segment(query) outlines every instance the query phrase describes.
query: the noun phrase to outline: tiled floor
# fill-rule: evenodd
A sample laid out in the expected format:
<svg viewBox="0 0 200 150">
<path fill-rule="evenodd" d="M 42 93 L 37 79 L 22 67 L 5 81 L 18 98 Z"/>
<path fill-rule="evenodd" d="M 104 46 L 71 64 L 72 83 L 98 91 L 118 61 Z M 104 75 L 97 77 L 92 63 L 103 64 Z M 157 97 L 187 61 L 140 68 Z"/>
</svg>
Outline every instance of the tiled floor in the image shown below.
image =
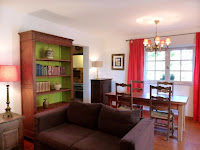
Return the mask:
<svg viewBox="0 0 200 150">
<path fill-rule="evenodd" d="M 169 142 L 164 141 L 166 140 L 166 136 L 161 134 L 155 133 L 154 144 L 154 150 L 200 150 L 200 123 L 192 120 L 192 118 L 186 118 L 186 129 L 184 132 L 183 136 L 183 140 L 182 142 L 178 142 L 176 138 L 171 138 L 170 137 Z M 24 142 L 24 146 L 25 150 L 32 150 L 34 149 L 33 145 L 34 144 L 26 140 Z M 148 117 L 148 112 L 145 112 L 144 115 L 146 117 Z M 177 124 L 177 118 L 175 118 L 175 124 Z M 175 136 L 177 135 L 177 131 L 176 130 L 174 134 Z"/>
</svg>

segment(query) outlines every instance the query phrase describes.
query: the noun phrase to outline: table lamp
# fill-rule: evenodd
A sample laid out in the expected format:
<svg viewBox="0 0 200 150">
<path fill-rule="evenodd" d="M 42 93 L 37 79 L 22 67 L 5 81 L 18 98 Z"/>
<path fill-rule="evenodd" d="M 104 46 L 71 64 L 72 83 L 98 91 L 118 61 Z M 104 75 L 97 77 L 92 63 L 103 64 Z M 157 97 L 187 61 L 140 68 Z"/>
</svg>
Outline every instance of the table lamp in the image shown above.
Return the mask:
<svg viewBox="0 0 200 150">
<path fill-rule="evenodd" d="M 12 82 L 19 81 L 18 69 L 17 66 L 13 65 L 0 65 L 0 82 L 8 82 Z M 6 88 L 7 86 L 7 100 L 6 105 L 7 103 L 7 108 L 5 109 L 6 111 L 3 116 L 4 117 L 12 117 L 11 108 L 9 106 L 10 103 L 9 98 L 9 84 L 7 83 Z"/>
<path fill-rule="evenodd" d="M 98 69 L 99 67 L 103 67 L 103 62 L 101 61 L 92 61 L 92 67 L 96 67 L 97 69 L 97 78 L 95 79 L 99 79 L 98 76 Z"/>
</svg>

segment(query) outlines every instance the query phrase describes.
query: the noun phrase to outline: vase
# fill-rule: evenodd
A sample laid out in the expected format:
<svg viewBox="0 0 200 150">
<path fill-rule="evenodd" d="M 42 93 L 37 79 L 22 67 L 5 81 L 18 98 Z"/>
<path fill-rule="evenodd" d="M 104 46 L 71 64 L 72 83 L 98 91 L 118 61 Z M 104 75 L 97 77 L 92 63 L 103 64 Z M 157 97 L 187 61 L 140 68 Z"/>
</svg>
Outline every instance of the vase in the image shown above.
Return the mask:
<svg viewBox="0 0 200 150">
<path fill-rule="evenodd" d="M 54 86 L 55 90 L 60 90 L 61 86 L 61 84 L 57 83 L 55 83 Z"/>
<path fill-rule="evenodd" d="M 46 58 L 51 59 L 55 58 L 54 57 L 54 51 L 50 48 L 49 48 L 45 51 L 46 57 Z"/>
<path fill-rule="evenodd" d="M 48 108 L 49 103 L 48 99 L 44 99 L 43 106 L 44 109 Z"/>
</svg>

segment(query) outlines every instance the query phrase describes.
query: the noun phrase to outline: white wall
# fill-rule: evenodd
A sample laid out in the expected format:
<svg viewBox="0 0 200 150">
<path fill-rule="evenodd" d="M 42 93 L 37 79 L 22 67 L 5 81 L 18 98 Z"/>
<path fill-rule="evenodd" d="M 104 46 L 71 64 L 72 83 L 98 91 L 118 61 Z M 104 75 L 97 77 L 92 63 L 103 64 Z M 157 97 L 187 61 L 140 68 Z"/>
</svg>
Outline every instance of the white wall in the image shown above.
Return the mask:
<svg viewBox="0 0 200 150">
<path fill-rule="evenodd" d="M 88 47 L 84 50 L 88 50 L 88 56 L 85 56 L 87 59 L 95 57 L 98 59 L 103 56 L 103 51 L 104 49 L 102 40 L 98 38 L 79 31 L 75 29 L 69 28 L 65 26 L 60 25 L 41 19 L 31 16 L 22 14 L 13 10 L 2 7 L 0 7 L 0 65 L 18 65 L 20 70 L 20 44 L 19 37 L 18 33 L 23 31 L 34 30 L 38 31 L 68 38 L 74 39 L 74 45 L 80 45 Z M 11 83 L 10 90 L 10 104 L 12 111 L 21 114 L 21 86 L 19 81 L 15 83 Z M 90 102 L 90 78 L 93 78 L 93 74 L 91 70 L 90 71 L 91 66 L 91 62 L 87 61 L 84 66 L 88 67 L 84 69 L 84 70 L 88 76 L 84 78 L 84 83 L 87 91 L 84 95 L 84 102 Z M 4 112 L 6 107 L 6 88 L 5 83 L 0 83 L 0 113 Z"/>
</svg>

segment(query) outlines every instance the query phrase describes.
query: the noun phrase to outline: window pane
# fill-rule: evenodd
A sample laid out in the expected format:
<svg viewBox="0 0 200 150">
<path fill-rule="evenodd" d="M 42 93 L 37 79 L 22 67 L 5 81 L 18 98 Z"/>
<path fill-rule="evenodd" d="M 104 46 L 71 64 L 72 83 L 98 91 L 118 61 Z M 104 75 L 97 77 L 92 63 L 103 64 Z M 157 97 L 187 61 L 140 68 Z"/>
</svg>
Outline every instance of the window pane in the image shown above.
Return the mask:
<svg viewBox="0 0 200 150">
<path fill-rule="evenodd" d="M 178 71 L 170 71 L 170 80 L 175 81 L 180 81 L 180 72 Z"/>
<path fill-rule="evenodd" d="M 182 61 L 181 64 L 181 70 L 191 70 L 192 72 L 192 61 Z"/>
<path fill-rule="evenodd" d="M 155 62 L 146 62 L 146 66 L 147 68 L 145 69 L 150 70 L 155 70 Z"/>
<path fill-rule="evenodd" d="M 154 71 L 147 71 L 146 78 L 147 76 L 147 80 L 154 80 L 155 78 L 154 79 L 155 74 L 154 76 Z"/>
<path fill-rule="evenodd" d="M 156 55 L 156 60 L 165 60 L 165 51 L 161 52 L 157 52 Z"/>
<path fill-rule="evenodd" d="M 192 81 L 192 71 L 190 72 L 181 72 L 181 81 Z"/>
<path fill-rule="evenodd" d="M 180 60 L 180 50 L 173 50 L 175 51 L 170 51 L 170 60 Z"/>
<path fill-rule="evenodd" d="M 150 60 L 155 60 L 155 52 L 149 52 L 145 53 L 147 54 L 147 61 Z"/>
<path fill-rule="evenodd" d="M 156 80 L 165 80 L 165 71 L 156 71 Z"/>
<path fill-rule="evenodd" d="M 180 70 L 180 61 L 170 61 L 170 70 Z"/>
<path fill-rule="evenodd" d="M 165 61 L 156 61 L 156 70 L 165 70 Z"/>
<path fill-rule="evenodd" d="M 193 58 L 193 50 L 182 50 L 182 60 L 192 60 Z"/>
</svg>

